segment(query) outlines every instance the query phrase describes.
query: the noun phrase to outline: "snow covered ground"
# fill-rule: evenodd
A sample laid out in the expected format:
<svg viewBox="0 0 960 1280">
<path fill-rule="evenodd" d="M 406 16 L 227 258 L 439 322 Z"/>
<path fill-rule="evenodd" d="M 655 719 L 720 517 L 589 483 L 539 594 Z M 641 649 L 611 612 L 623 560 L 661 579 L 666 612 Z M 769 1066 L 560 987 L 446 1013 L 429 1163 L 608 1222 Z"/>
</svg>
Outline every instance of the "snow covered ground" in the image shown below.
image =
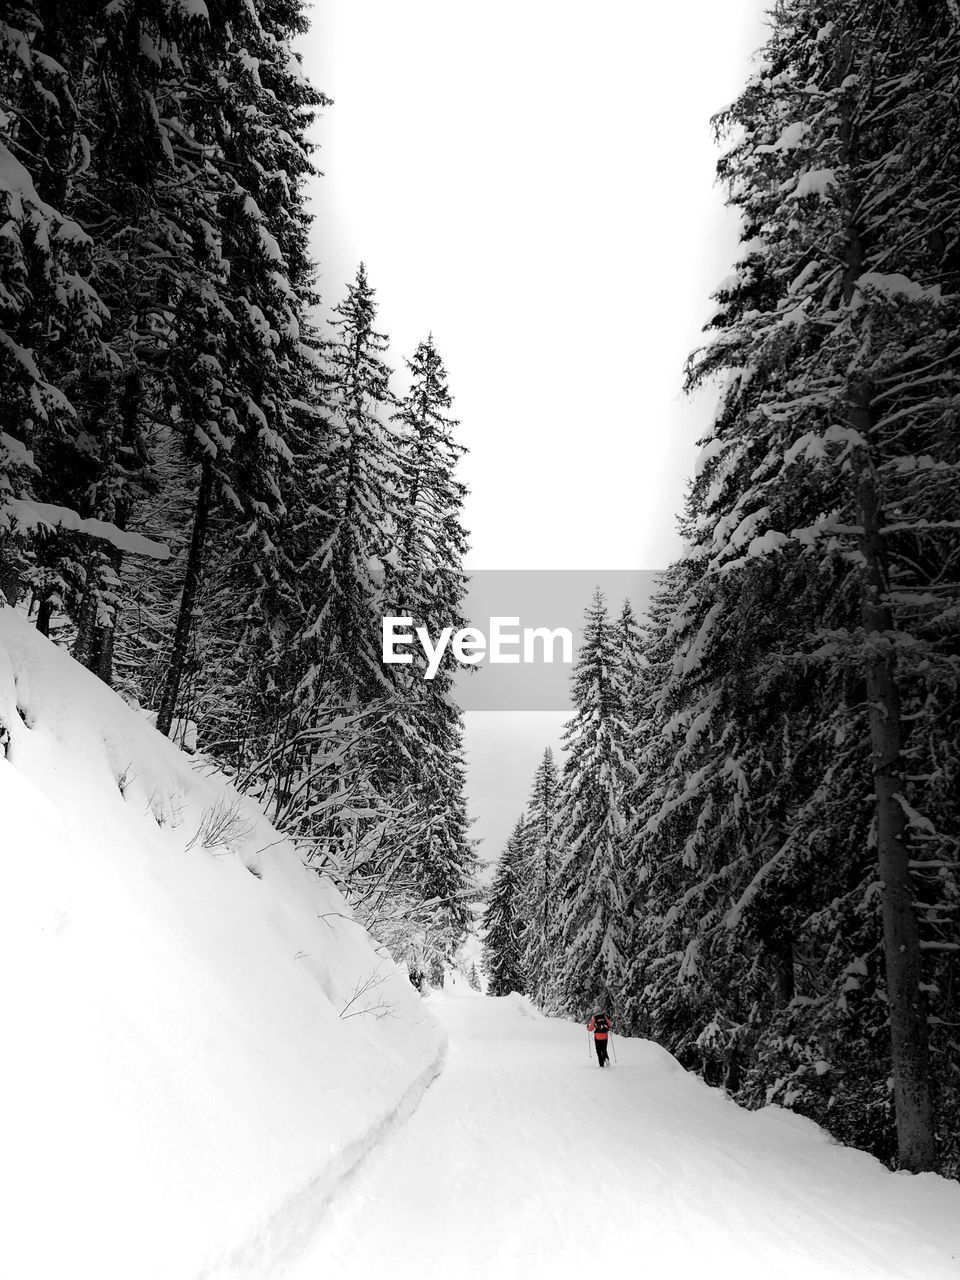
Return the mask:
<svg viewBox="0 0 960 1280">
<path fill-rule="evenodd" d="M 0 1041 L 0 1277 L 4 1280 L 192 1280 L 200 1276 L 262 1280 L 302 1231 L 312 1230 L 325 1196 L 398 1111 L 414 1104 L 442 1061 L 444 1032 L 407 980 L 352 919 L 338 893 L 304 868 L 295 850 L 215 770 L 185 756 L 136 712 L 11 610 L 0 606 Z"/>
<path fill-rule="evenodd" d="M 954 1280 L 960 1271 L 960 1186 L 932 1176 L 893 1175 L 866 1155 L 834 1145 L 815 1125 L 777 1109 L 748 1114 L 680 1069 L 667 1053 L 644 1041 L 617 1041 L 618 1065 L 600 1072 L 583 1029 L 540 1017 L 519 996 L 495 1001 L 472 993 L 462 980 L 426 1004 L 352 919 L 336 892 L 304 869 L 294 849 L 209 765 L 187 759 L 140 715 L 7 608 L 0 608 L 0 1002 L 0 1277 L 4 1280 L 446 1280 L 580 1280 L 591 1275 L 752 1280 Z"/>
<path fill-rule="evenodd" d="M 776 1107 L 750 1114 L 681 1069 L 670 1055 L 649 1042 L 616 1040 L 617 1066 L 601 1072 L 592 1056 L 585 1030 L 532 1012 L 521 998 L 487 999 L 462 988 L 437 998 L 434 1007 L 450 1030 L 448 1064 L 407 1124 L 384 1141 L 331 1203 L 320 1233 L 286 1280 L 572 1280 L 647 1278 L 702 1280 L 704 1276 L 756 1280 L 955 1280 L 960 1271 L 960 1186 L 932 1175 L 892 1174 L 866 1154 L 836 1145 L 814 1124 Z"/>
</svg>

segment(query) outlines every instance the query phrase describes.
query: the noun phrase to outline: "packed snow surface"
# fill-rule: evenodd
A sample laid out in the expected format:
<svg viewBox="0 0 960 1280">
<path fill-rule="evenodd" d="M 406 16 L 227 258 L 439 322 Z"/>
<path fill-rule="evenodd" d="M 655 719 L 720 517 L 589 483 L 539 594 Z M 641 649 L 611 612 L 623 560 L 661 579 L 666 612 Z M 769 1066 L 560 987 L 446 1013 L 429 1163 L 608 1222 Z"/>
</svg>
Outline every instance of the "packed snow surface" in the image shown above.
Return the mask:
<svg viewBox="0 0 960 1280">
<path fill-rule="evenodd" d="M 8 608 L 0 608 L 0 965 L 3 975 L 0 1075 L 1 1280 L 445 1280 L 579 1280 L 596 1274 L 694 1280 L 956 1280 L 960 1255 L 960 1186 L 933 1176 L 893 1175 L 867 1155 L 838 1146 L 813 1124 L 776 1108 L 748 1114 L 686 1072 L 648 1041 L 615 1039 L 617 1064 L 600 1071 L 584 1028 L 539 1016 L 521 996 L 489 1000 L 457 982 L 426 1004 L 356 923 L 335 891 L 304 868 L 296 852 L 212 766 L 185 756 L 138 713 Z"/>
<path fill-rule="evenodd" d="M 238 796 L 211 765 L 188 759 L 150 723 L 9 608 L 0 607 L 0 973 L 0 1207 L 1 1280 L 264 1280 L 303 1233 L 311 1232 L 325 1197 L 392 1120 L 415 1103 L 442 1061 L 444 1032 L 408 981 L 355 922 L 337 891 L 308 871 L 251 800 Z"/>
<path fill-rule="evenodd" d="M 485 998 L 461 990 L 433 1003 L 451 1033 L 447 1065 L 409 1121 L 385 1140 L 333 1201 L 312 1248 L 290 1272 L 288 1280 L 625 1280 L 639 1276 L 653 1280 L 828 1280 L 956 1280 L 960 1256 L 960 1186 L 932 1175 L 893 1174 L 868 1155 L 836 1144 L 817 1125 L 776 1107 L 749 1113 L 683 1070 L 670 1055 L 649 1041 L 614 1038 L 617 1064 L 599 1069 L 584 1028 L 538 1016 L 521 997 Z"/>
</svg>

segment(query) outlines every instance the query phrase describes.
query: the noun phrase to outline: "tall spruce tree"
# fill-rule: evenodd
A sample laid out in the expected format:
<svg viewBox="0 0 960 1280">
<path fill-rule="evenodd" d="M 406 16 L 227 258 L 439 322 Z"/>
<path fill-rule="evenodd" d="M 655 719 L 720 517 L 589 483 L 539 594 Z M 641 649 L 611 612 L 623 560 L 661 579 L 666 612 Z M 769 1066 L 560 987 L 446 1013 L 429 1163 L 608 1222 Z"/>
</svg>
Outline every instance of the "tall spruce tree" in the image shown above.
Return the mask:
<svg viewBox="0 0 960 1280">
<path fill-rule="evenodd" d="M 528 922 L 523 905 L 526 831 L 525 819 L 520 817 L 499 859 L 490 888 L 482 922 L 484 943 L 483 962 L 488 981 L 488 995 L 501 996 L 516 992 L 523 994 L 526 990 L 524 965 L 525 937 Z"/>
<path fill-rule="evenodd" d="M 142 100 L 144 90 L 136 80 L 117 76 L 113 22 L 101 7 L 83 3 L 65 7 L 31 2 L 0 22 L 0 56 L 6 97 L 0 132 L 0 201 L 4 210 L 3 285 L 0 294 L 0 503 L 0 546 L 7 594 L 15 601 L 28 586 L 38 602 L 37 626 L 47 633 L 55 611 L 65 609 L 96 619 L 86 581 L 138 540 L 125 537 L 124 485 L 132 489 L 144 472 L 139 433 L 118 429 L 130 414 L 115 392 L 125 379 L 137 380 L 126 332 L 126 316 L 115 316 L 104 288 L 102 261 L 111 254 L 107 236 L 115 210 L 110 200 L 99 199 L 100 155 L 118 93 L 123 101 Z M 143 167 L 149 170 L 157 131 L 153 126 L 138 131 Z M 166 552 L 142 539 L 137 549 L 158 556 Z M 106 580 L 115 588 L 115 574 L 106 568 Z"/>
<path fill-rule="evenodd" d="M 394 415 L 397 431 L 398 482 L 395 550 L 386 567 L 385 598 L 395 616 L 410 617 L 413 626 L 426 626 L 431 636 L 464 627 L 463 599 L 467 583 L 462 564 L 468 546 L 461 516 L 466 490 L 455 473 L 464 449 L 455 441 L 456 420 L 450 416 L 452 401 L 444 365 L 431 336 L 419 346 L 409 362 L 410 387 Z M 425 897 L 438 900 L 440 913 L 448 922 L 451 955 L 470 922 L 469 901 L 474 895 L 475 857 L 466 809 L 462 718 L 453 698 L 454 660 L 448 651 L 432 679 L 425 679 L 425 656 L 416 653 L 411 664 L 394 668 L 396 682 L 401 689 L 410 760 L 407 772 L 411 798 L 421 818 L 408 837 L 408 854 L 413 874 Z"/>
<path fill-rule="evenodd" d="M 947 514 L 957 463 L 952 337 L 957 325 L 957 254 L 939 228 L 952 200 L 933 140 L 954 137 L 956 118 L 943 111 L 956 19 L 928 7 L 841 3 L 782 4 L 757 74 L 720 125 L 737 131 L 720 171 L 744 220 L 744 246 L 735 279 L 718 294 L 715 340 L 692 365 L 693 382 L 723 370 L 730 377 L 687 511 L 688 554 L 676 574 L 676 608 L 663 637 L 673 654 L 658 694 L 655 731 L 669 744 L 665 770 L 640 769 L 652 786 L 636 860 L 649 877 L 648 914 L 641 922 L 648 1006 L 659 1031 L 704 1065 L 722 1056 L 730 1085 L 745 1101 L 784 1100 L 909 1169 L 934 1162 L 923 992 L 935 1001 L 934 1044 L 954 997 L 941 972 L 954 947 L 956 884 L 945 854 L 956 815 L 943 790 L 957 678 L 949 566 L 956 561 L 957 524 Z M 943 1106 L 956 1106 L 956 1091 L 941 1051 L 933 1050 Z"/>
<path fill-rule="evenodd" d="M 572 682 L 574 713 L 563 734 L 567 752 L 562 774 L 558 827 L 562 852 L 556 884 L 560 908 L 559 933 L 559 976 L 553 1001 L 557 1008 L 579 1014 L 586 1006 L 618 1006 L 625 960 L 624 946 L 626 822 L 625 813 L 629 768 L 625 752 L 628 737 L 616 626 L 610 620 L 602 593 L 597 589 L 586 612 L 583 639 Z"/>
<path fill-rule="evenodd" d="M 559 953 L 559 922 L 560 916 L 559 881 L 561 849 L 557 827 L 560 798 L 559 776 L 552 749 L 547 748 L 534 776 L 524 826 L 524 849 L 523 896 L 520 902 L 526 921 L 524 964 L 528 992 L 539 1005 L 548 1005 L 555 982 Z"/>
<path fill-rule="evenodd" d="M 384 609 L 385 569 L 396 557 L 397 504 L 400 485 L 397 441 L 389 420 L 396 403 L 389 385 L 391 371 L 383 359 L 388 339 L 375 329 L 376 296 L 362 265 L 332 319 L 334 336 L 326 349 L 325 434 L 308 453 L 304 474 L 304 503 L 296 538 L 305 551 L 300 593 L 307 610 L 294 644 L 299 672 L 294 703 L 296 721 L 308 726 L 309 748 L 302 763 L 305 779 L 298 785 L 313 801 L 300 818 L 315 844 L 318 867 L 335 867 L 352 882 L 354 894 L 379 903 L 385 882 L 407 901 L 421 901 L 406 853 L 411 824 L 428 825 L 431 816 L 418 810 L 409 776 L 419 745 L 407 719 L 404 683 L 381 660 L 381 619 Z"/>
<path fill-rule="evenodd" d="M 344 298 L 334 311 L 334 338 L 329 347 L 330 382 L 328 404 L 332 433 L 312 478 L 315 527 L 314 548 L 308 568 L 314 614 L 307 629 L 307 638 L 316 640 L 317 663 L 312 675 L 347 707 L 395 692 L 381 666 L 378 604 L 382 595 L 382 573 L 395 547 L 398 482 L 396 450 L 387 420 L 396 403 L 389 384 L 392 371 L 383 359 L 388 344 L 386 336 L 375 329 L 376 296 L 362 263 Z"/>
<path fill-rule="evenodd" d="M 275 696 L 275 676 L 296 619 L 296 574 L 283 547 L 284 473 L 291 464 L 295 424 L 292 403 L 302 382 L 304 308 L 313 300 L 301 187 L 311 168 L 305 133 L 313 113 L 326 100 L 303 79 L 292 43 L 306 26 L 300 3 L 236 5 L 207 56 L 202 91 L 188 117 L 191 139 L 212 157 L 216 178 L 206 195 L 211 216 L 201 241 L 213 252 L 217 272 L 210 274 L 203 301 L 204 343 L 218 339 L 201 365 L 204 404 L 215 407 L 220 433 L 208 436 L 200 461 L 197 508 L 170 673 L 161 698 L 158 726 L 166 732 L 176 701 L 179 672 L 195 606 L 193 584 L 208 532 L 217 543 L 222 588 L 218 597 L 218 623 L 236 689 L 234 719 L 240 726 L 259 716 Z M 236 763 L 241 763 L 243 729 L 229 724 L 216 727 L 222 752 L 232 737 Z M 216 498 L 220 509 L 211 524 L 211 502 Z"/>
</svg>

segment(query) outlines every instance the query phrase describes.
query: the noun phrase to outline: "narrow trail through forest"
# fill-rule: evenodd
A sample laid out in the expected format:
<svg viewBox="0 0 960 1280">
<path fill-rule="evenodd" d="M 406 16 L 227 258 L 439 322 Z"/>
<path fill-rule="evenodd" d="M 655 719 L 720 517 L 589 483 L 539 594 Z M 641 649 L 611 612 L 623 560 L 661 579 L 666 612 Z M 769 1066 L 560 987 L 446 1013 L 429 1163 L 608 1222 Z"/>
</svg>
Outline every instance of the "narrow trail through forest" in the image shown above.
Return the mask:
<svg viewBox="0 0 960 1280">
<path fill-rule="evenodd" d="M 683 1070 L 660 1047 L 645 1041 L 616 1039 L 617 1065 L 599 1069 L 583 1028 L 532 1013 L 519 997 L 492 999 L 471 994 L 440 995 L 432 1005 L 451 1033 L 448 1064 L 411 1118 L 381 1144 L 327 1208 L 309 1251 L 289 1274 L 290 1280 L 525 1280 L 654 1277 L 670 1280 L 731 1276 L 741 1280 L 955 1280 L 960 1268 L 960 1186 L 929 1175 L 892 1174 L 864 1153 L 837 1145 L 812 1123 L 777 1108 L 749 1113 Z"/>
</svg>

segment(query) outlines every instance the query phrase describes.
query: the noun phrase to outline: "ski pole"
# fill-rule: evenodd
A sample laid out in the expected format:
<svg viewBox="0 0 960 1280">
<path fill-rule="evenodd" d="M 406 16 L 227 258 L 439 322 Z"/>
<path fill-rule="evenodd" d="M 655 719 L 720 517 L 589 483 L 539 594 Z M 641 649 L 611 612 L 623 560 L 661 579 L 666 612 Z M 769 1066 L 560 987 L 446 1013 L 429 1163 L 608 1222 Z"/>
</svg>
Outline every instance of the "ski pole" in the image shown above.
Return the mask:
<svg viewBox="0 0 960 1280">
<path fill-rule="evenodd" d="M 613 1059 L 616 1064 L 617 1059 L 616 1052 L 612 1032 L 611 1032 L 609 1036 L 610 1045 L 613 1053 Z"/>
<path fill-rule="evenodd" d="M 592 1061 L 592 1055 L 590 1041 L 591 1037 L 589 1029 L 587 1030 L 588 1044 L 588 1060 Z"/>
</svg>

